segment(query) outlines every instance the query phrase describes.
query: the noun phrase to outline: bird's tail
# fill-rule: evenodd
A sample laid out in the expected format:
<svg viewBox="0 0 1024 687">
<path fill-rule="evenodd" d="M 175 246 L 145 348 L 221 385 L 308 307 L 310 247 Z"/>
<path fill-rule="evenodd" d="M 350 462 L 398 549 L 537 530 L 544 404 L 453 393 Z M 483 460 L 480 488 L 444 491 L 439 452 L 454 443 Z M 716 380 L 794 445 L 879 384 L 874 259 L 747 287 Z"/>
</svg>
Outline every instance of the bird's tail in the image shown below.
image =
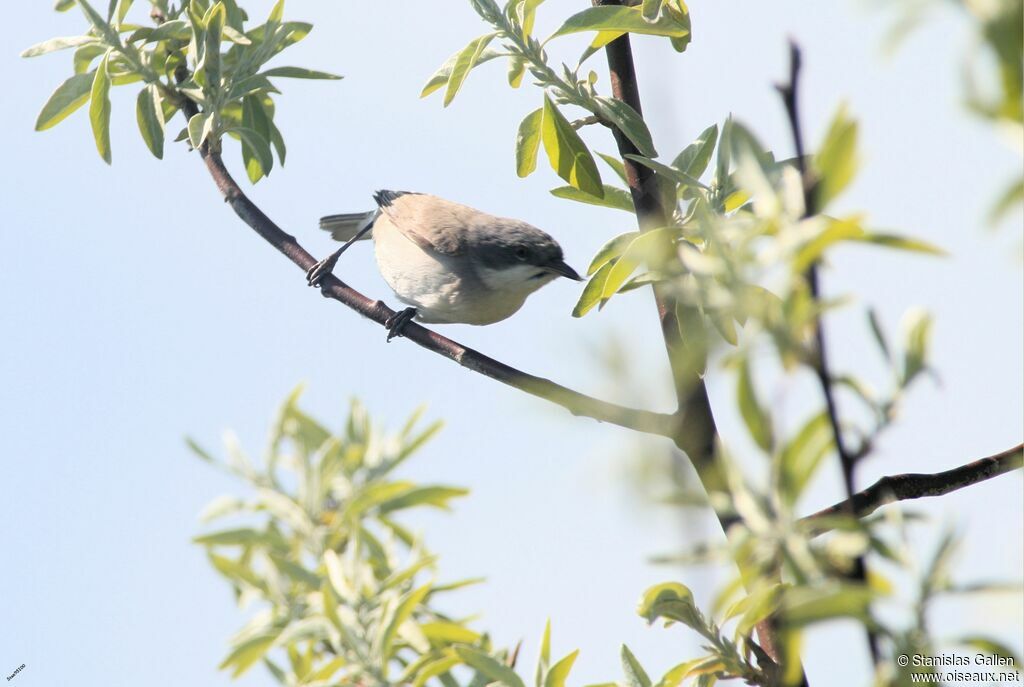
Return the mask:
<svg viewBox="0 0 1024 687">
<path fill-rule="evenodd" d="M 366 212 L 330 215 L 322 217 L 319 222 L 320 228 L 331 233 L 334 239 L 342 242 L 350 240 L 366 227 L 371 226 L 380 214 L 379 210 Z M 360 239 L 368 239 L 372 237 L 372 230 L 363 235 Z"/>
</svg>

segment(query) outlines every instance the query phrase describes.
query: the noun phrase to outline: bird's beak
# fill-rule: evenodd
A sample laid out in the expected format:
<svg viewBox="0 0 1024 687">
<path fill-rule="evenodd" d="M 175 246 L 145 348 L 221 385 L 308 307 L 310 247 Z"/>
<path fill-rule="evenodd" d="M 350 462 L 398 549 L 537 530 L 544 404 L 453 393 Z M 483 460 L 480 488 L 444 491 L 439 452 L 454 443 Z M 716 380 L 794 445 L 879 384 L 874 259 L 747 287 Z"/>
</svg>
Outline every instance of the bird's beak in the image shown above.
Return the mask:
<svg viewBox="0 0 1024 687">
<path fill-rule="evenodd" d="M 545 268 L 559 276 L 563 276 L 576 281 L 582 281 L 583 279 L 577 272 L 562 259 L 549 263 Z"/>
</svg>

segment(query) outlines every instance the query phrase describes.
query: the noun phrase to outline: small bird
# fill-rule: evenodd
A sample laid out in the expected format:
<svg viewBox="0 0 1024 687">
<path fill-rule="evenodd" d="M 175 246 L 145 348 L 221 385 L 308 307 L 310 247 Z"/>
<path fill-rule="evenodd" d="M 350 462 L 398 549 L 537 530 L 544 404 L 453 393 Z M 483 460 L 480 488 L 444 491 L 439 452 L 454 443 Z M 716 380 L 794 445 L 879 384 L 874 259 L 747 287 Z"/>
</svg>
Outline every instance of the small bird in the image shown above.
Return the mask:
<svg viewBox="0 0 1024 687">
<path fill-rule="evenodd" d="M 523 221 L 498 217 L 428 194 L 382 190 L 373 194 L 378 208 L 368 212 L 324 216 L 320 221 L 320 228 L 330 232 L 335 239 L 346 243 L 307 272 L 308 283 L 314 287 L 332 270 L 341 254 L 355 241 L 366 238 L 374 239 L 376 261 L 383 277 L 401 301 L 410 306 L 387 321 L 389 342 L 414 318 L 425 323 L 461 323 L 484 326 L 506 319 L 519 310 L 528 296 L 560 275 L 581 282 L 581 276 L 564 261 L 562 249 L 550 235 Z"/>
</svg>

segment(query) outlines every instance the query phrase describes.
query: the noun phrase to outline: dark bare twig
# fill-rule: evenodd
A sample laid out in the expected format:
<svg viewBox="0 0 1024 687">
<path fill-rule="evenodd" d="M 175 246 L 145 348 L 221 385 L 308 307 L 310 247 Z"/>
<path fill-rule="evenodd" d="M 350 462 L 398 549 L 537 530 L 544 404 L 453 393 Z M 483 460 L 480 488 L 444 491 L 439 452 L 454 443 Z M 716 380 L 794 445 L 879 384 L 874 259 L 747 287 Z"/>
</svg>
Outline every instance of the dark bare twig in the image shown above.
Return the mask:
<svg viewBox="0 0 1024 687">
<path fill-rule="evenodd" d="M 825 401 L 827 413 L 840 463 L 846 494 L 850 500 L 855 492 L 855 467 L 860 455 L 855 455 L 847 446 L 843 435 L 830 372 L 824 327 L 822 319 L 819 314 L 814 321 L 813 327 L 815 344 L 814 367 Z M 790 59 L 790 70 L 788 83 L 777 85 L 777 89 L 782 97 L 787 113 L 795 149 L 797 165 L 801 175 L 805 205 L 805 218 L 818 214 L 816 187 L 817 181 L 807 165 L 798 105 L 799 80 L 801 67 L 801 53 L 798 45 L 792 40 L 789 45 Z M 818 266 L 815 261 L 807 268 L 806 279 L 811 297 L 816 302 L 821 299 Z M 868 624 L 865 628 L 872 661 L 877 666 L 882 660 L 878 634 Z M 868 578 L 865 556 L 854 557 L 850 579 L 864 584 Z"/>
<path fill-rule="evenodd" d="M 532 375 L 501 362 L 415 323 L 409 323 L 402 332 L 404 337 L 424 348 L 449 359 L 468 369 L 530 394 L 561 406 L 573 414 L 643 432 L 672 438 L 677 435 L 680 424 L 687 424 L 686 419 L 678 414 L 666 414 L 630 408 L 590 397 L 544 378 Z M 219 153 L 213 152 L 204 145 L 199 151 L 218 189 L 238 216 L 260 236 L 305 272 L 318 261 L 300 245 L 295 238 L 281 229 L 247 197 L 227 169 Z M 321 282 L 321 294 L 345 305 L 382 326 L 395 312 L 381 301 L 370 299 L 332 275 L 327 275 Z M 194 102 L 183 101 L 182 110 L 188 119 L 198 111 Z"/>
<path fill-rule="evenodd" d="M 1019 444 L 998 454 L 976 460 L 949 470 L 937 473 L 910 473 L 887 476 L 880 479 L 868 488 L 856 493 L 849 498 L 801 519 L 801 523 L 813 526 L 817 521 L 833 517 L 851 514 L 858 518 L 863 518 L 875 512 L 878 508 L 899 501 L 941 496 L 1015 470 L 1024 466 L 1024 444 Z M 827 530 L 823 527 L 820 534 Z"/>
</svg>

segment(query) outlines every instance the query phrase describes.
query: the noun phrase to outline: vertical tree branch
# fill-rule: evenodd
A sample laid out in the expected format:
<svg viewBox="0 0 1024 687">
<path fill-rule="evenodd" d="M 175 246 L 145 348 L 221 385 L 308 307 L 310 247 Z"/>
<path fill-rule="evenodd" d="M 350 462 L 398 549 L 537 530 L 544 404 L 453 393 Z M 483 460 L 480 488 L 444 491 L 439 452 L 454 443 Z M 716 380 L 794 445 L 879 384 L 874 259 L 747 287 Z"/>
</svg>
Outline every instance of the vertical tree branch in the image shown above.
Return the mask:
<svg viewBox="0 0 1024 687">
<path fill-rule="evenodd" d="M 678 448 L 685 452 L 693 464 L 707 494 L 726 489 L 726 482 L 720 465 L 715 458 L 715 447 L 718 434 L 705 383 L 687 353 L 678 320 L 676 299 L 664 285 L 655 283 L 653 287 L 663 336 L 670 363 L 678 406 L 679 425 L 673 439 Z M 625 157 L 640 152 L 628 137 L 613 126 L 613 132 L 624 167 L 640 230 L 645 231 L 668 225 L 671 219 L 667 209 L 663 207 L 654 172 Z M 642 108 L 629 36 L 628 32 L 607 45 L 606 50 L 613 96 L 627 104 L 642 116 Z M 773 617 L 758 624 L 757 631 L 761 646 L 771 660 L 778 664 L 784 657 L 778 638 L 777 624 Z M 715 512 L 726 535 L 737 519 L 733 515 Z M 620 5 L 622 0 L 593 0 L 594 5 Z M 802 684 L 807 685 L 806 678 L 802 678 Z"/>
<path fill-rule="evenodd" d="M 843 434 L 830 371 L 825 333 L 822 317 L 817 315 L 813 324 L 814 346 L 813 362 L 815 372 L 823 393 L 828 417 L 841 467 L 845 491 L 849 506 L 848 513 L 854 515 L 853 497 L 856 492 L 854 472 L 858 458 L 848 447 Z M 796 42 L 789 43 L 790 59 L 789 82 L 776 86 L 785 105 L 795 149 L 797 164 L 801 175 L 805 207 L 804 218 L 818 214 L 816 187 L 817 181 L 811 171 L 807 168 L 803 135 L 798 106 L 799 81 L 801 66 L 801 54 Z M 814 261 L 808 268 L 805 276 L 813 302 L 820 302 L 821 298 L 818 264 Z M 860 555 L 854 558 L 850 579 L 864 584 L 867 580 L 867 568 L 864 555 Z M 877 666 L 881 660 L 878 635 L 870 626 L 866 626 L 867 641 L 873 663 Z"/>
</svg>

